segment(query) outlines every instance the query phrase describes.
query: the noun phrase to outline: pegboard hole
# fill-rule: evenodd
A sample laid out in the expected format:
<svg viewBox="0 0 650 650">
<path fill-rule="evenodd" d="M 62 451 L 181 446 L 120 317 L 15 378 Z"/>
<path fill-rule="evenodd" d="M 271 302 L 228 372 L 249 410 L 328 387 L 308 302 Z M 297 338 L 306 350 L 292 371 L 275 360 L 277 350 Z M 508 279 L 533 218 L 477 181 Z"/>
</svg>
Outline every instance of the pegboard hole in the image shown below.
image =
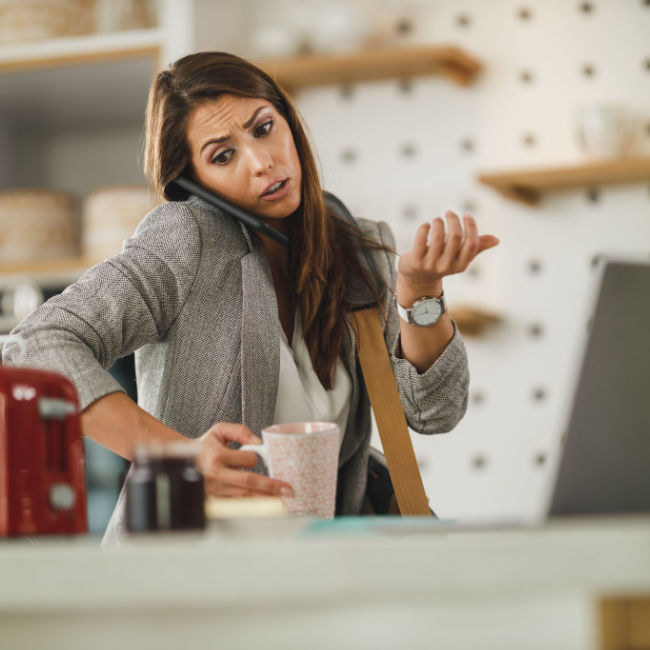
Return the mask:
<svg viewBox="0 0 650 650">
<path fill-rule="evenodd" d="M 481 275 L 481 270 L 479 265 L 471 264 L 473 265 L 470 265 L 466 272 L 469 278 L 473 279 L 474 280 L 478 279 Z"/>
<path fill-rule="evenodd" d="M 526 69 L 519 72 L 519 79 L 522 83 L 527 84 L 531 84 L 535 79 L 535 75 L 532 70 Z"/>
<path fill-rule="evenodd" d="M 475 214 L 477 210 L 477 204 L 475 200 L 470 198 L 466 198 L 461 204 L 461 208 L 464 213 Z"/>
<path fill-rule="evenodd" d="M 352 163 L 356 162 L 358 155 L 355 149 L 351 148 L 346 148 L 341 152 L 340 157 L 341 161 L 345 163 Z"/>
<path fill-rule="evenodd" d="M 539 322 L 534 322 L 529 324 L 527 331 L 529 337 L 536 339 L 542 338 L 544 334 L 544 325 Z"/>
<path fill-rule="evenodd" d="M 532 133 L 525 133 L 522 137 L 522 141 L 524 145 L 525 146 L 530 148 L 535 146 L 537 144 L 537 140 L 536 136 Z"/>
<path fill-rule="evenodd" d="M 482 405 L 486 400 L 486 395 L 483 390 L 477 389 L 471 395 L 471 400 L 473 404 L 478 405 Z"/>
<path fill-rule="evenodd" d="M 650 58 L 647 58 L 644 63 L 646 71 L 650 72 Z"/>
<path fill-rule="evenodd" d="M 532 398 L 534 402 L 539 403 L 544 402 L 547 398 L 547 389 L 542 386 L 538 386 L 532 389 Z"/>
<path fill-rule="evenodd" d="M 600 198 L 600 191 L 596 188 L 591 188 L 587 190 L 587 197 L 590 202 L 595 203 L 599 202 Z"/>
<path fill-rule="evenodd" d="M 417 219 L 418 215 L 418 208 L 413 204 L 405 204 L 402 209 L 402 216 L 405 221 L 413 221 Z"/>
<path fill-rule="evenodd" d="M 460 147 L 461 145 L 461 150 L 466 153 L 472 153 L 475 149 L 475 145 L 474 141 L 470 138 L 464 138 L 461 142 Z"/>
<path fill-rule="evenodd" d="M 340 97 L 343 99 L 348 101 L 353 99 L 355 94 L 355 89 L 354 85 L 350 84 L 343 84 L 340 88 Z"/>
<path fill-rule="evenodd" d="M 596 75 L 596 69 L 595 64 L 587 63 L 582 65 L 581 71 L 582 75 L 586 78 L 594 78 Z"/>
<path fill-rule="evenodd" d="M 417 146 L 412 142 L 406 142 L 401 145 L 400 151 L 402 158 L 412 158 L 416 156 L 417 152 Z"/>
<path fill-rule="evenodd" d="M 533 462 L 536 467 L 541 467 L 545 465 L 547 460 L 547 455 L 544 451 L 540 451 L 536 453 L 535 453 L 533 458 Z"/>
<path fill-rule="evenodd" d="M 471 464 L 474 469 L 478 471 L 483 471 L 487 467 L 488 461 L 487 457 L 483 454 L 479 453 L 474 455 L 471 459 Z"/>
<path fill-rule="evenodd" d="M 455 21 L 456 26 L 460 28 L 466 28 L 470 26 L 472 21 L 471 16 L 465 13 L 461 13 L 456 16 Z"/>
<path fill-rule="evenodd" d="M 594 269 L 598 267 L 601 263 L 604 257 L 605 256 L 601 253 L 596 253 L 591 257 L 590 261 L 590 265 L 592 269 Z"/>
<path fill-rule="evenodd" d="M 584 14 L 587 15 L 594 13 L 595 8 L 593 3 L 591 2 L 581 2 L 579 6 L 580 11 Z"/>
<path fill-rule="evenodd" d="M 535 258 L 529 260 L 527 264 L 527 268 L 528 272 L 532 275 L 537 275 L 541 273 L 543 268 L 542 260 Z"/>
<path fill-rule="evenodd" d="M 406 78 L 399 80 L 398 85 L 399 91 L 401 94 L 408 95 L 412 94 L 414 89 L 414 84 L 412 78 Z"/>
<path fill-rule="evenodd" d="M 520 7 L 517 13 L 518 20 L 519 19 L 523 21 L 530 21 L 532 18 L 532 11 L 527 7 Z"/>
<path fill-rule="evenodd" d="M 410 36 L 414 31 L 414 21 L 410 18 L 405 17 L 401 17 L 396 21 L 395 26 L 395 32 L 399 37 L 404 38 Z"/>
</svg>

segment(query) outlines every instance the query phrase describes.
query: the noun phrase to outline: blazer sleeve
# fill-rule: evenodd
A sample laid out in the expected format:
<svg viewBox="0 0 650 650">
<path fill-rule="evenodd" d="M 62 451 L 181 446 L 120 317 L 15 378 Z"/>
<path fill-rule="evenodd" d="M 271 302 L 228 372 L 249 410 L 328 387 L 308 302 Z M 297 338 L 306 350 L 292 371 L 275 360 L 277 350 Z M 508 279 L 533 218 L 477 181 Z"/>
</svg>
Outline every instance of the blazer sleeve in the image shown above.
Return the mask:
<svg viewBox="0 0 650 650">
<path fill-rule="evenodd" d="M 441 355 L 427 371 L 421 374 L 402 354 L 399 318 L 394 299 L 397 273 L 394 254 L 376 251 L 375 256 L 379 270 L 390 290 L 386 292 L 384 307 L 387 317 L 385 324 L 385 338 L 408 426 L 417 432 L 425 434 L 450 432 L 463 417 L 467 409 L 469 382 L 469 373 L 466 349 L 456 324 L 452 321 L 454 329 L 453 337 Z M 387 223 L 374 223 L 373 239 L 394 250 L 396 241 Z"/>
<path fill-rule="evenodd" d="M 199 264 L 201 245 L 200 233 L 192 213 L 184 204 L 171 202 L 160 205 L 149 213 L 139 225 L 133 238 L 125 240 L 122 252 L 90 269 L 76 282 L 33 312 L 13 330 L 3 349 L 3 363 L 43 368 L 64 374 L 72 380 L 78 391 L 82 410 L 101 397 L 123 389 L 107 370 L 115 361 L 144 345 L 163 338 L 179 314 L 190 291 Z"/>
</svg>

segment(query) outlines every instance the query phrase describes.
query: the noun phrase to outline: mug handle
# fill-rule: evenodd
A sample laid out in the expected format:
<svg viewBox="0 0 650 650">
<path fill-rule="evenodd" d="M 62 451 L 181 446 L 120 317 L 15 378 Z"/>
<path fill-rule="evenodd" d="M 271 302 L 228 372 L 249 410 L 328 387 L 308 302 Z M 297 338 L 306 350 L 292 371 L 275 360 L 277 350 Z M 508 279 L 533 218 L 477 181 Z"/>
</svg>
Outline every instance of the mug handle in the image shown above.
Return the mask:
<svg viewBox="0 0 650 650">
<path fill-rule="evenodd" d="M 267 466 L 269 465 L 268 460 L 268 452 L 267 447 L 263 444 L 249 444 L 241 446 L 238 450 L 241 451 L 253 451 L 262 458 L 262 459 Z"/>
</svg>

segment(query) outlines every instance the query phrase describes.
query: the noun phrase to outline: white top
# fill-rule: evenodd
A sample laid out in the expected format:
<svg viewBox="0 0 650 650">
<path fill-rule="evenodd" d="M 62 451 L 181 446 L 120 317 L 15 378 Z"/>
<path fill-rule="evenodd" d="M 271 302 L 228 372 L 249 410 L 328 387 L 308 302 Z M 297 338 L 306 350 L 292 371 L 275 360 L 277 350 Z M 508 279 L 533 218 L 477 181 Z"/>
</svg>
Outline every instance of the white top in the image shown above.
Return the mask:
<svg viewBox="0 0 650 650">
<path fill-rule="evenodd" d="M 350 404 L 352 386 L 350 378 L 340 359 L 336 363 L 332 390 L 325 390 L 313 368 L 310 355 L 303 336 L 301 319 L 296 309 L 291 347 L 282 326 L 280 329 L 281 336 L 280 345 L 280 377 L 273 423 L 278 424 L 296 422 L 320 421 L 337 423 L 341 432 L 341 441 L 345 433 Z"/>
</svg>

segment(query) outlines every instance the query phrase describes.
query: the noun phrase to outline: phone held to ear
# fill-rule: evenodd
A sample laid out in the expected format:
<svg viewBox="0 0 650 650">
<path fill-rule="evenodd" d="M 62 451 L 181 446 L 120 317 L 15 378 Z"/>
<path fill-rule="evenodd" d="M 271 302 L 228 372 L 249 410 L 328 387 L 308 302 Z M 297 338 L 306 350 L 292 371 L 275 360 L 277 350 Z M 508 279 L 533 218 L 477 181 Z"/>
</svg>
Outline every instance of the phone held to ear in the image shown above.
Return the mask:
<svg viewBox="0 0 650 650">
<path fill-rule="evenodd" d="M 230 202 L 195 182 L 183 176 L 179 176 L 172 182 L 178 186 L 191 194 L 200 198 L 223 211 L 234 218 L 260 233 L 286 246 L 289 246 L 289 238 L 283 234 L 277 231 L 257 217 Z"/>
</svg>

